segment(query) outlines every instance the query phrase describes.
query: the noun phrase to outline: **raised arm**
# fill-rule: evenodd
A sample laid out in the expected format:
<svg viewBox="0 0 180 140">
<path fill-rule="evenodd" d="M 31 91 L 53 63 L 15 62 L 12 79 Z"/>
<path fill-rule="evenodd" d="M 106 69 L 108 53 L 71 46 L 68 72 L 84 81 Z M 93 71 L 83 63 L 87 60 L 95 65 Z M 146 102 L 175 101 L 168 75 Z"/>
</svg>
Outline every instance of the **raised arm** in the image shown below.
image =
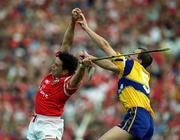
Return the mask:
<svg viewBox="0 0 180 140">
<path fill-rule="evenodd" d="M 81 12 L 82 11 L 78 8 L 76 8 L 72 10 L 72 13 L 71 22 L 70 22 L 68 27 L 64 35 L 62 44 L 59 49 L 59 51 L 64 52 L 69 52 L 71 47 L 73 43 L 74 34 L 75 26 L 77 19 L 78 19 L 77 12 Z"/>
<path fill-rule="evenodd" d="M 98 47 L 104 51 L 108 56 L 115 55 L 116 55 L 116 53 L 107 41 L 102 37 L 89 28 L 89 27 L 85 18 L 82 12 L 78 12 L 80 18 L 79 18 L 77 22 L 79 23 L 84 31 L 87 32 L 88 35 L 93 39 L 96 44 L 97 42 Z"/>
<path fill-rule="evenodd" d="M 76 71 L 75 73 L 70 80 L 70 85 L 73 86 L 77 86 L 83 78 L 83 77 L 85 73 L 85 71 L 87 67 L 83 65 L 80 65 Z"/>
</svg>

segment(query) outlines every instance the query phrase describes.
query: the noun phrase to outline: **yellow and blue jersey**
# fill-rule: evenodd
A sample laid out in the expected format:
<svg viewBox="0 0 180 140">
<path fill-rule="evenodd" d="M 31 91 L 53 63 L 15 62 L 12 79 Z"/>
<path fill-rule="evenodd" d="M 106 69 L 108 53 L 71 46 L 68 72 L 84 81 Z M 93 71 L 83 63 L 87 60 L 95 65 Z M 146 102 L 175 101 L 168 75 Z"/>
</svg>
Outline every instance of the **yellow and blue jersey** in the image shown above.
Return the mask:
<svg viewBox="0 0 180 140">
<path fill-rule="evenodd" d="M 150 75 L 149 73 L 141 64 L 134 60 L 126 60 L 125 57 L 121 57 L 119 58 L 114 60 L 113 62 L 118 68 L 120 72 L 118 76 L 119 77 L 118 90 L 118 95 L 119 99 L 126 111 L 128 111 L 128 109 L 135 107 L 141 107 L 145 109 L 149 112 L 150 112 L 151 116 L 154 116 L 154 113 L 151 107 L 150 102 L 149 96 L 150 92 L 149 83 L 150 79 Z"/>
</svg>

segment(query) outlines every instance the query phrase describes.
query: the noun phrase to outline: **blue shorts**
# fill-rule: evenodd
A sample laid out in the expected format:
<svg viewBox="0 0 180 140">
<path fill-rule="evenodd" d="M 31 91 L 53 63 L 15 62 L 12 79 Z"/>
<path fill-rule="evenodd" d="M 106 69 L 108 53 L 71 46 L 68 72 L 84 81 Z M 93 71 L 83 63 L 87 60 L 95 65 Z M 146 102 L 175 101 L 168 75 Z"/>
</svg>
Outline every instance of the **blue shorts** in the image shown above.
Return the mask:
<svg viewBox="0 0 180 140">
<path fill-rule="evenodd" d="M 117 126 L 131 134 L 135 139 L 144 140 L 151 140 L 151 139 L 153 135 L 154 127 L 153 120 L 149 112 L 143 108 L 139 107 L 133 107 L 135 108 L 130 108 L 124 119 L 120 125 Z"/>
</svg>

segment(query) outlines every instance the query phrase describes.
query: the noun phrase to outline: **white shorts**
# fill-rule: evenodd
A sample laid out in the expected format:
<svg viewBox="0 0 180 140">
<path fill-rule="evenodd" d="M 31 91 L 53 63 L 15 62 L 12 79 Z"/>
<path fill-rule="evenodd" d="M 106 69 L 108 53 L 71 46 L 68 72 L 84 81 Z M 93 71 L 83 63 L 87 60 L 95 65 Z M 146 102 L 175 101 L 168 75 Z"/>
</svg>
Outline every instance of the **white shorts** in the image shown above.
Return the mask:
<svg viewBox="0 0 180 140">
<path fill-rule="evenodd" d="M 47 116 L 36 114 L 32 119 L 29 125 L 28 131 L 27 134 L 27 139 L 32 140 L 41 140 L 49 138 L 53 138 L 59 140 L 61 140 L 63 134 L 64 128 L 64 120 L 59 117 L 49 116 Z"/>
</svg>

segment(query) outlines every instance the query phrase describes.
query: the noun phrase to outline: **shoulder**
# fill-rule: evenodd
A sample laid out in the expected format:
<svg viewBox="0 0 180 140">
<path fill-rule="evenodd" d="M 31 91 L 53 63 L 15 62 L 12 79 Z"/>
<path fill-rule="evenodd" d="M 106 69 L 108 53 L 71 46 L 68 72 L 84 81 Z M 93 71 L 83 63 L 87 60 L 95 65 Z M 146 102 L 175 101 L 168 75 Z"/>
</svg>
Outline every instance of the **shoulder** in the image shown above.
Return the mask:
<svg viewBox="0 0 180 140">
<path fill-rule="evenodd" d="M 68 76 L 64 76 L 60 78 L 61 80 L 68 81 L 70 78 L 71 80 L 72 75 L 66 75 Z"/>
<path fill-rule="evenodd" d="M 44 76 L 42 81 L 49 79 L 53 78 L 52 77 L 52 75 L 50 73 Z"/>
</svg>

